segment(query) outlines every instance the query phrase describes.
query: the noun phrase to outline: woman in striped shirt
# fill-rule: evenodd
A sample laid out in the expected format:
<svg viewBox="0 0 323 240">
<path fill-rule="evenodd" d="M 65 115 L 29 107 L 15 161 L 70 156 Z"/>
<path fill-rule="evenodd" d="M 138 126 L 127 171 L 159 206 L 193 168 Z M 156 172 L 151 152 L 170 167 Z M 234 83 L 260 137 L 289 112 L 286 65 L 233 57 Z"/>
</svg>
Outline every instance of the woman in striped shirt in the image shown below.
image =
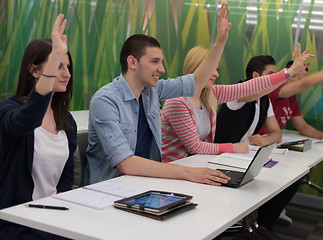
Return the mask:
<svg viewBox="0 0 323 240">
<path fill-rule="evenodd" d="M 193 154 L 220 154 L 225 152 L 248 153 L 248 146 L 244 143 L 227 143 L 219 144 L 213 143 L 216 127 L 216 119 L 217 103 L 221 104 L 250 95 L 253 95 L 255 99 L 259 98 L 269 92 L 259 92 L 272 86 L 277 87 L 286 81 L 288 76 L 296 73 L 310 56 L 306 50 L 302 55 L 299 48 L 295 50 L 299 65 L 295 64 L 294 68 L 288 70 L 288 75 L 285 69 L 273 74 L 249 80 L 242 83 L 230 85 L 213 85 L 219 74 L 216 69 L 201 92 L 195 91 L 194 97 L 183 97 L 167 100 L 164 105 L 161 118 L 162 130 L 162 162 L 169 162 L 183 158 Z M 190 50 L 185 59 L 183 73 L 188 74 L 194 71 L 208 54 L 209 49 L 201 46 L 197 46 Z"/>
</svg>

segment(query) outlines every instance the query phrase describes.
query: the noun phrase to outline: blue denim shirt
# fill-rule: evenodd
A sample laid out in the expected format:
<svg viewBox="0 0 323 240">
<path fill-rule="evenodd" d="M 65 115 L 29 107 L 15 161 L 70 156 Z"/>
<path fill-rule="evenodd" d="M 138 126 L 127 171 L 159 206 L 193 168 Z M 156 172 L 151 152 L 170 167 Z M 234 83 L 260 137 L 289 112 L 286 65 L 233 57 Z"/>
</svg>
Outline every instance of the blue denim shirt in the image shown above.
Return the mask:
<svg viewBox="0 0 323 240">
<path fill-rule="evenodd" d="M 91 99 L 89 111 L 89 144 L 86 152 L 87 164 L 85 174 L 85 184 L 91 184 L 119 176 L 121 174 L 115 166 L 125 159 L 133 155 L 135 151 L 137 139 L 137 132 L 139 108 L 139 103 L 124 77 L 121 75 L 112 82 L 99 89 Z M 156 87 L 145 87 L 142 93 L 142 98 L 145 112 L 149 126 L 153 134 L 153 138 L 151 159 L 158 161 L 161 159 L 161 133 L 160 110 L 160 101 L 181 96 L 193 96 L 195 87 L 195 79 L 193 74 L 166 80 L 158 80 Z"/>
</svg>

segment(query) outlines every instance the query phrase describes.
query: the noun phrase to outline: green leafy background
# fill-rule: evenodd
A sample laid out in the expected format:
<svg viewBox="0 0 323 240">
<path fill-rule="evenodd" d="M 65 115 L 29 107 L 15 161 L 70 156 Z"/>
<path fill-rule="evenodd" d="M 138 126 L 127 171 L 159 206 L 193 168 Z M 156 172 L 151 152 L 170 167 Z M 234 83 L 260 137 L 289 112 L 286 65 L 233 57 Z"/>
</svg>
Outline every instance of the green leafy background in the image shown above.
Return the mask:
<svg viewBox="0 0 323 240">
<path fill-rule="evenodd" d="M 0 101 L 14 94 L 18 78 L 19 68 L 24 48 L 32 39 L 50 37 L 51 27 L 58 13 L 64 13 L 68 20 L 67 31 L 69 49 L 73 57 L 75 70 L 74 75 L 75 82 L 72 102 L 69 110 L 79 110 L 86 109 L 89 96 L 102 86 L 111 81 L 120 73 L 120 67 L 118 62 L 119 54 L 122 44 L 126 38 L 135 33 L 143 33 L 156 37 L 162 43 L 166 73 L 162 77 L 181 75 L 183 59 L 188 50 L 196 45 L 211 46 L 215 39 L 216 29 L 217 9 L 215 4 L 221 1 L 195 0 L 63 0 L 0 0 Z M 253 56 L 263 54 L 270 54 L 277 60 L 277 69 L 282 68 L 291 58 L 294 42 L 291 25 L 299 7 L 300 0 L 284 2 L 280 1 L 257 1 L 257 25 L 251 27 L 246 22 L 248 2 L 242 0 L 228 1 L 231 9 L 230 20 L 233 25 L 227 45 L 221 61 L 219 83 L 235 83 L 244 78 L 244 70 L 249 59 Z M 322 83 L 304 91 L 298 96 L 305 119 L 313 126 L 323 131 L 323 112 Z M 317 50 L 314 33 L 310 34 L 309 27 L 314 1 L 312 0 L 307 16 L 307 20 L 299 40 L 303 48 L 309 48 L 312 54 L 317 55 Z M 313 171 L 312 181 L 323 185 L 322 164 Z M 313 62 L 310 71 L 315 72 L 322 69 L 323 63 L 319 56 Z M 304 186 L 300 191 L 316 195 L 320 194 Z M 284 10 L 280 13 L 279 8 Z"/>
</svg>

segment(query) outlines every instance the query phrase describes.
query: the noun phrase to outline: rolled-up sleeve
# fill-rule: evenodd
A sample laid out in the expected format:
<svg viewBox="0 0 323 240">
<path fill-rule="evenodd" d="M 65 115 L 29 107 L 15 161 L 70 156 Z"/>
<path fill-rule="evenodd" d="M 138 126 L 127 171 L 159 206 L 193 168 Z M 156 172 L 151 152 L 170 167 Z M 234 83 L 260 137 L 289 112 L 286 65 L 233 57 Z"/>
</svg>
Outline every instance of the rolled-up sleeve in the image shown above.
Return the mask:
<svg viewBox="0 0 323 240">
<path fill-rule="evenodd" d="M 111 167 L 114 167 L 123 160 L 133 155 L 134 154 L 125 135 L 126 134 L 134 134 L 136 130 L 131 125 L 121 124 L 119 118 L 120 120 L 120 111 L 117 104 L 112 100 L 105 96 L 94 98 L 91 104 L 91 122 L 95 130 L 99 142 L 105 155 L 105 159 L 110 163 Z"/>
</svg>

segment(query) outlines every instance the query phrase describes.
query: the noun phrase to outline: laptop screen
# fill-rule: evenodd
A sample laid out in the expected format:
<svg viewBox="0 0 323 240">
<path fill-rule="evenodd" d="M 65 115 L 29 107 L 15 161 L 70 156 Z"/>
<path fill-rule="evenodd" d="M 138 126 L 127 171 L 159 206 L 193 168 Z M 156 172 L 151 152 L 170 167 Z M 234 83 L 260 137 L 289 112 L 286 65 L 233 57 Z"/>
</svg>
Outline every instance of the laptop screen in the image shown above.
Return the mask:
<svg viewBox="0 0 323 240">
<path fill-rule="evenodd" d="M 276 144 L 275 143 L 273 144 L 267 145 L 260 148 L 259 148 L 254 157 L 252 161 L 249 166 L 245 172 L 241 182 L 240 185 L 241 185 L 251 180 L 257 176 L 265 163 L 268 161 L 268 158 Z"/>
</svg>

